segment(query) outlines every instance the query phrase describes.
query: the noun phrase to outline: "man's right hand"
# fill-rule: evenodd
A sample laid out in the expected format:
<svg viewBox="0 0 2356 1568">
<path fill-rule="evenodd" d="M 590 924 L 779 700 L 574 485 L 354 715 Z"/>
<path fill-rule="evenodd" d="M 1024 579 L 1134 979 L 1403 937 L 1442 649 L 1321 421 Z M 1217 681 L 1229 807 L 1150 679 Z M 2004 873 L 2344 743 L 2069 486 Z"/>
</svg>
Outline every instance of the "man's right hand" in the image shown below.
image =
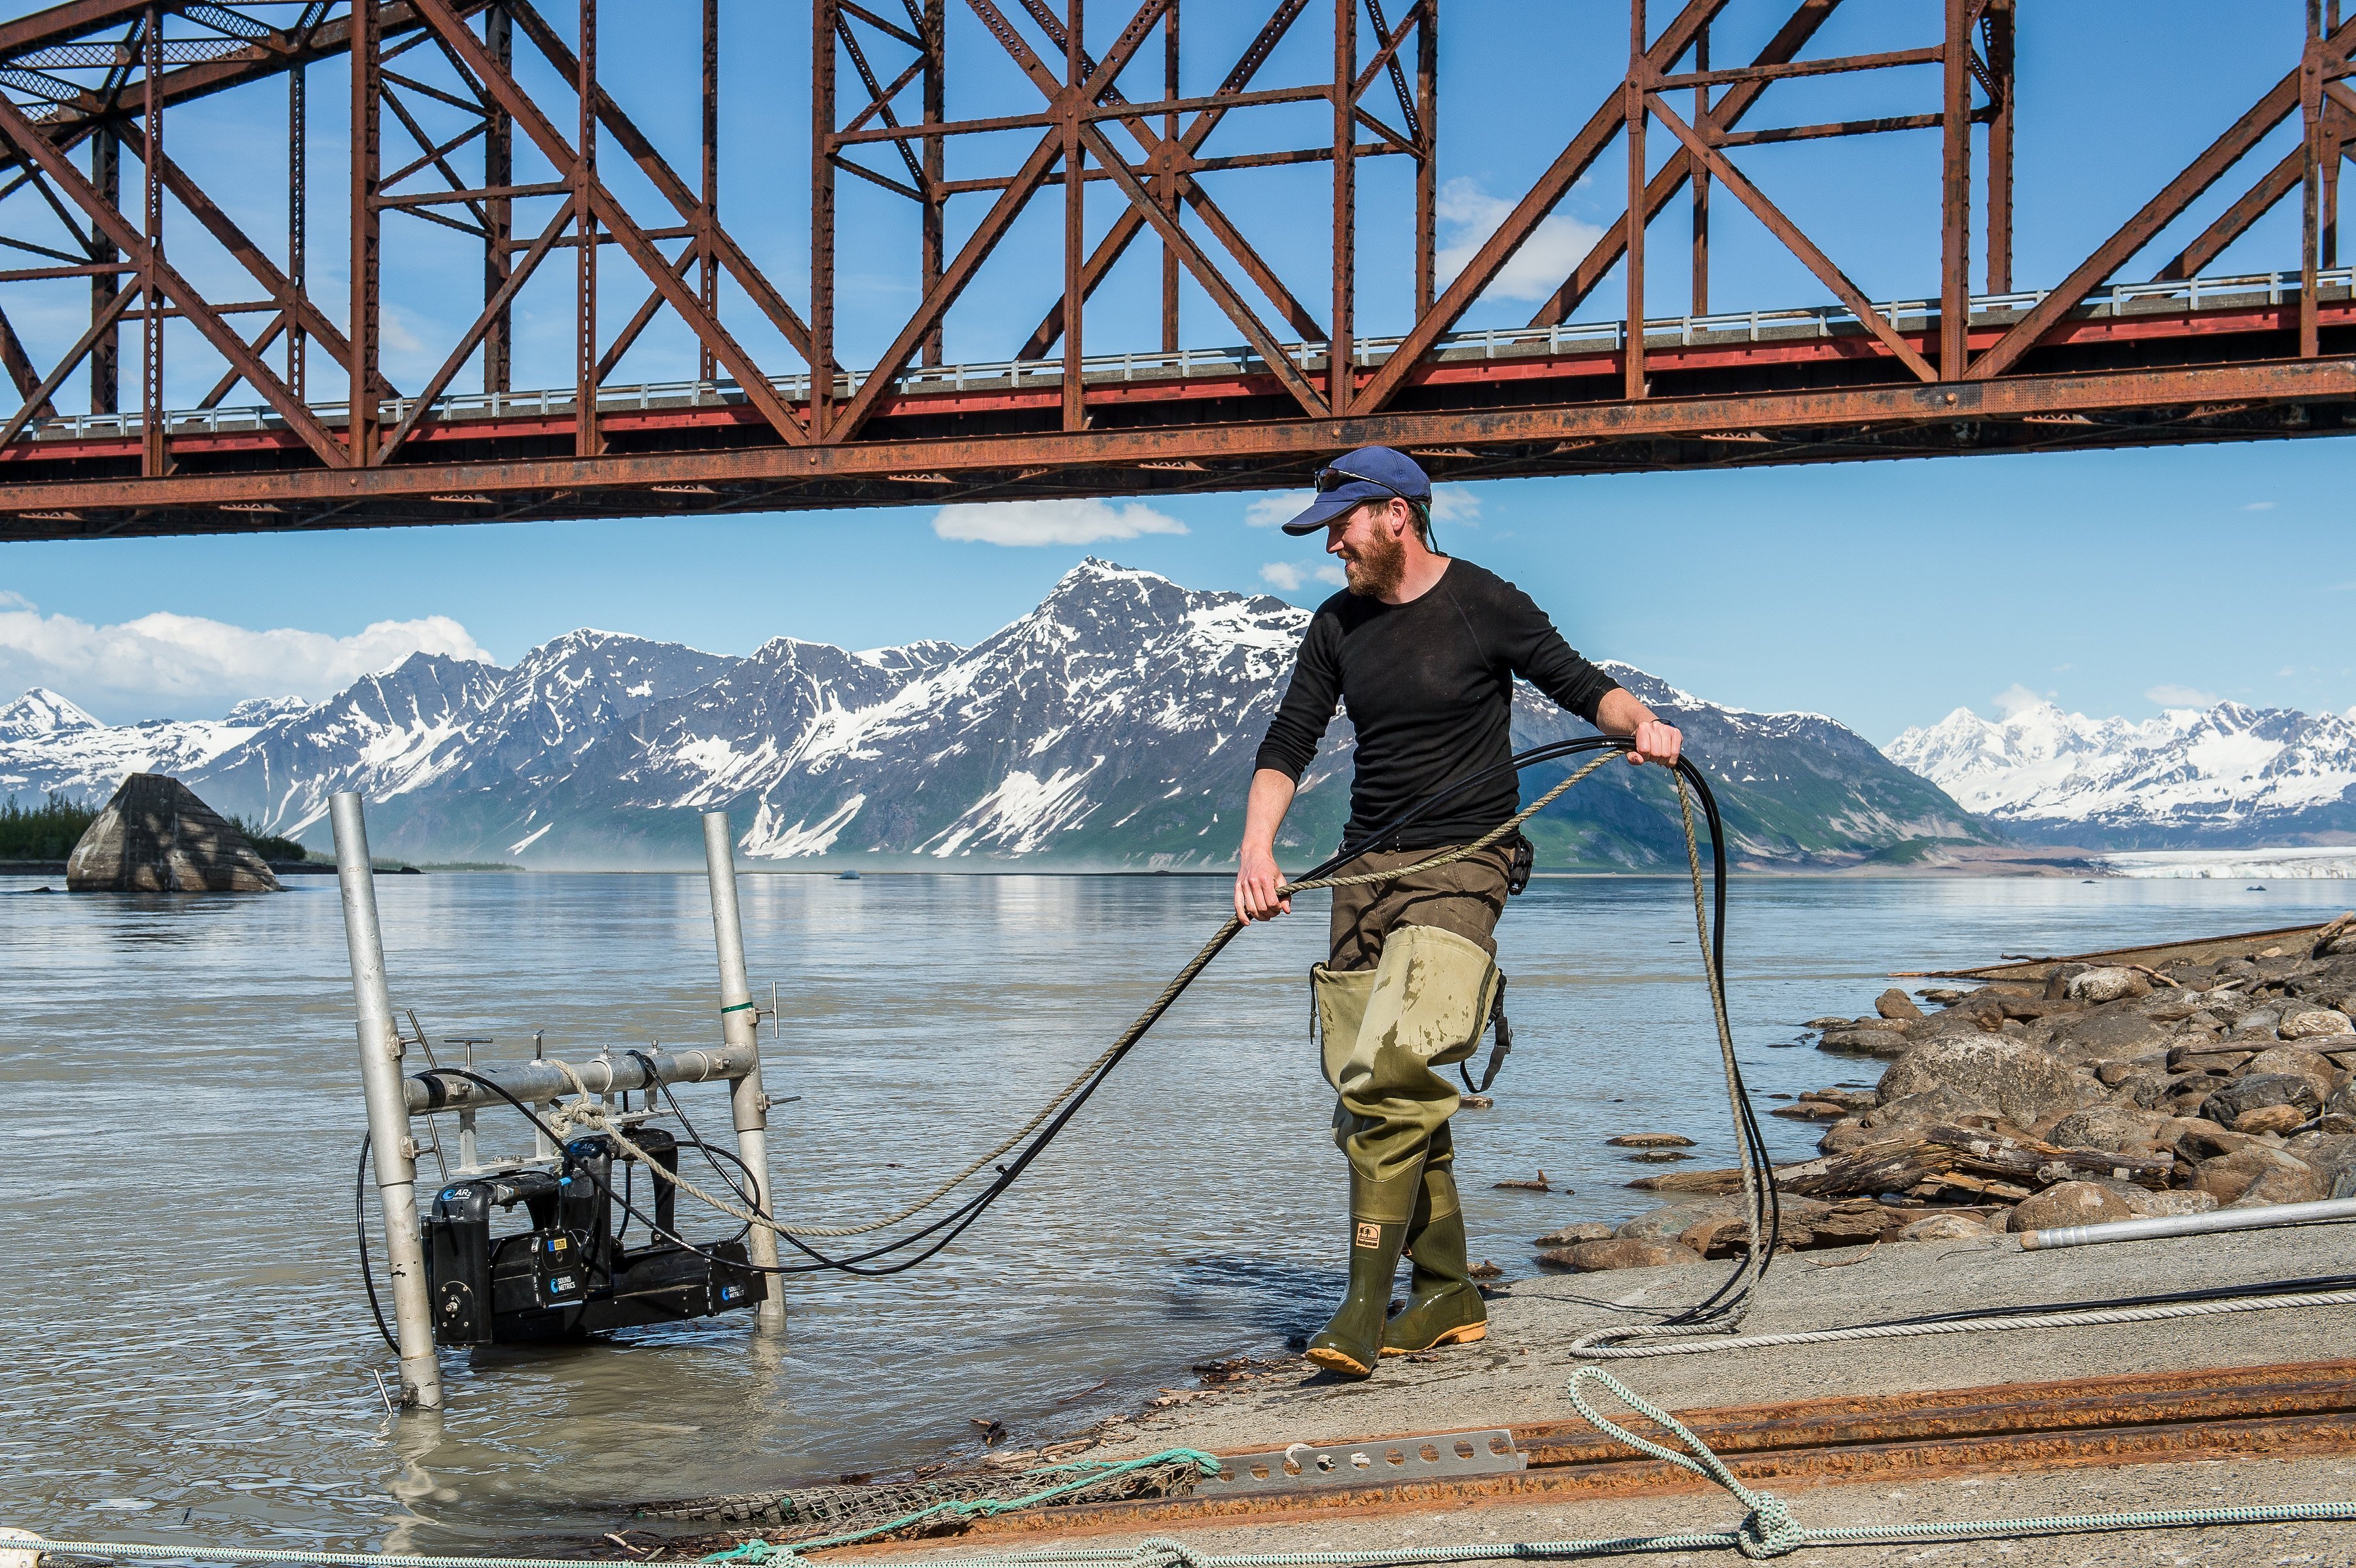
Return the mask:
<svg viewBox="0 0 2356 1568">
<path fill-rule="evenodd" d="M 1234 902 L 1237 918 L 1246 922 L 1272 919 L 1278 915 L 1290 912 L 1290 897 L 1279 896 L 1284 879 L 1278 867 L 1271 848 L 1246 845 L 1241 852 L 1239 872 L 1235 885 Z"/>
</svg>

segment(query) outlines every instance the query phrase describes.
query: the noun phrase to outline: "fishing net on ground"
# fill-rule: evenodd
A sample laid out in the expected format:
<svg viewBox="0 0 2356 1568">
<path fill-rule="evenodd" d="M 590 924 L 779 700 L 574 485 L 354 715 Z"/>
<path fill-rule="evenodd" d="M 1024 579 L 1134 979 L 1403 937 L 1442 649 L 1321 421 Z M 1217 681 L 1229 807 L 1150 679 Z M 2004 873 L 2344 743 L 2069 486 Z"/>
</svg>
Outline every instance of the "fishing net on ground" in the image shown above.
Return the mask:
<svg viewBox="0 0 2356 1568">
<path fill-rule="evenodd" d="M 788 1541 L 871 1530 L 905 1518 L 910 1522 L 889 1534 L 904 1539 L 957 1532 L 974 1517 L 1051 1490 L 1057 1494 L 1040 1506 L 1062 1506 L 1186 1495 L 1203 1477 L 1202 1464 L 1191 1457 L 1175 1457 L 1134 1468 L 1074 1463 L 1018 1471 L 973 1472 L 893 1483 L 818 1486 L 642 1504 L 634 1510 L 639 1518 L 773 1527 Z M 1098 1468 L 1111 1472 L 1089 1480 L 1088 1472 Z"/>
</svg>

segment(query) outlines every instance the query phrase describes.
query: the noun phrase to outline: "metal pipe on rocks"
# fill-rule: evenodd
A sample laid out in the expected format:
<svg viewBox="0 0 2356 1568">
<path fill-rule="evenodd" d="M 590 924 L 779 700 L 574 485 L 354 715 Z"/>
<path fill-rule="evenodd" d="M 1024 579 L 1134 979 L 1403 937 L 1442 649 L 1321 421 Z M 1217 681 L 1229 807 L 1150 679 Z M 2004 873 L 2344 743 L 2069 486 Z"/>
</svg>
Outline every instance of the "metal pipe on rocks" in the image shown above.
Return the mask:
<svg viewBox="0 0 2356 1568">
<path fill-rule="evenodd" d="M 2022 1251 L 2032 1251 L 2289 1226 L 2318 1222 L 2356 1220 L 2356 1198 L 2341 1198 L 2240 1209 L 2221 1209 L 2201 1214 L 2161 1217 L 2023 1232 L 2019 1240 Z"/>
<path fill-rule="evenodd" d="M 733 854 L 733 832 L 724 811 L 701 815 L 721 984 L 721 1016 L 724 1049 L 742 1053 L 747 1061 L 732 1086 L 732 1114 L 740 1156 L 750 1170 L 755 1191 L 755 1208 L 764 1214 L 774 1213 L 766 1144 L 766 1113 L 770 1102 L 764 1090 L 757 1049 L 757 1015 L 749 988 Z M 779 1261 L 776 1232 L 756 1225 L 746 1238 L 750 1260 L 756 1267 L 775 1270 Z M 786 1319 L 782 1294 L 773 1288 L 758 1307 L 758 1325 L 765 1330 L 782 1330 Z"/>
<path fill-rule="evenodd" d="M 757 1071 L 757 1056 L 749 1045 L 710 1049 L 651 1047 L 616 1058 L 605 1056 L 569 1065 L 549 1058 L 497 1069 L 479 1067 L 474 1069 L 527 1104 L 539 1104 L 569 1097 L 577 1092 L 566 1064 L 589 1091 L 602 1095 L 652 1089 L 659 1084 L 691 1083 L 740 1079 L 748 1071 Z M 454 1074 L 428 1069 L 405 1079 L 407 1114 L 413 1116 L 436 1112 L 506 1104 L 496 1092 Z M 650 1076 L 640 1058 L 654 1065 Z"/>
<path fill-rule="evenodd" d="M 411 1137 L 410 1113 L 400 1066 L 402 1051 L 390 1001 L 361 797 L 355 792 L 337 792 L 331 799 L 331 817 L 344 920 L 358 1014 L 357 1031 L 364 1093 L 390 1269 L 403 1403 L 432 1411 L 444 1403 L 431 1326 L 430 1304 L 415 1192 L 415 1145 Z"/>
</svg>

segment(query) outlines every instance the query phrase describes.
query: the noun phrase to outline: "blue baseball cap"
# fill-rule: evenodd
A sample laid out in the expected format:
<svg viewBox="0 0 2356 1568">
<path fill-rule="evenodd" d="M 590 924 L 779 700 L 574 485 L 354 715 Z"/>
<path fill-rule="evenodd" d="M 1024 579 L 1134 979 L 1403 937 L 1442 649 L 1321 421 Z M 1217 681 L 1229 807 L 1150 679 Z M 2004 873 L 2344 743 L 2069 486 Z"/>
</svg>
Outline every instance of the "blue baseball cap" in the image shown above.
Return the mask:
<svg viewBox="0 0 2356 1568">
<path fill-rule="evenodd" d="M 1359 504 L 1396 498 L 1428 509 L 1432 495 L 1428 476 L 1411 458 L 1395 449 L 1376 446 L 1355 449 L 1317 471 L 1315 478 L 1317 495 L 1312 504 L 1282 526 L 1286 533 L 1298 536 L 1318 532 Z"/>
</svg>

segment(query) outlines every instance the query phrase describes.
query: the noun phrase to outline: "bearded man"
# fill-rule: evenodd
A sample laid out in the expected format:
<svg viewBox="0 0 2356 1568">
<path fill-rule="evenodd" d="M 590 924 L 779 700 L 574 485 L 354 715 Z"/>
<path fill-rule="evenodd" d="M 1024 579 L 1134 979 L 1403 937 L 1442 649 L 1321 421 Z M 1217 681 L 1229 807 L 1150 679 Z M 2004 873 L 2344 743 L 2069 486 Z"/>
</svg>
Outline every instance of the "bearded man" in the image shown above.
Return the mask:
<svg viewBox="0 0 2356 1568">
<path fill-rule="evenodd" d="M 1289 534 L 1326 533 L 1326 552 L 1344 564 L 1347 586 L 1319 607 L 1304 636 L 1287 693 L 1257 755 L 1233 897 L 1237 917 L 1251 922 L 1290 912 L 1274 853 L 1276 834 L 1339 702 L 1345 704 L 1356 738 L 1346 874 L 1405 869 L 1480 839 L 1518 810 L 1518 780 L 1505 768 L 1376 843 L 1372 835 L 1409 805 L 1510 758 L 1511 704 L 1515 676 L 1605 733 L 1633 738 L 1632 762 L 1675 763 L 1680 734 L 1572 649 L 1526 594 L 1478 565 L 1438 553 L 1431 535 L 1430 480 L 1405 454 L 1376 446 L 1354 451 L 1318 473 L 1316 501 L 1283 527 Z M 1351 1377 L 1370 1375 L 1380 1359 L 1483 1337 L 1486 1308 L 1471 1279 L 1449 1122 L 1461 1097 L 1434 1069 L 1466 1058 L 1488 1025 L 1503 985 L 1493 933 L 1508 896 L 1516 842 L 1510 839 L 1434 870 L 1333 891 L 1329 957 L 1311 972 L 1324 1069 L 1337 1094 L 1333 1136 L 1350 1162 L 1351 1248 L 1348 1291 L 1339 1310 L 1306 1349 L 1312 1363 Z M 1412 1258 L 1412 1291 L 1400 1313 L 1386 1316 L 1401 1251 Z"/>
</svg>

